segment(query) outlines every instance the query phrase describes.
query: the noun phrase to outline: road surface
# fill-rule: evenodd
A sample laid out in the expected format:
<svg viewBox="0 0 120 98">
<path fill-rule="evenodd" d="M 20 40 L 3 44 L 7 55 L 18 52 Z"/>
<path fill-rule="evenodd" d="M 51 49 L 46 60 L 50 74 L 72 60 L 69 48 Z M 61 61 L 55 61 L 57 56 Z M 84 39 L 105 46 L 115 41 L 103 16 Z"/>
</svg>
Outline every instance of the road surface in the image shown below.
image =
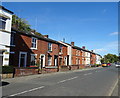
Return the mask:
<svg viewBox="0 0 120 98">
<path fill-rule="evenodd" d="M 116 85 L 118 80 L 118 68 L 116 68 L 113 66 L 109 67 L 101 68 L 97 68 L 86 70 L 82 70 L 84 71 L 79 70 L 68 72 L 63 72 L 55 74 L 43 75 L 35 75 L 22 77 L 18 78 L 10 79 L 4 79 L 3 82 L 7 84 L 5 85 L 3 85 L 2 88 L 3 92 L 2 93 L 4 97 L 15 96 L 111 96 L 114 91 Z M 114 96 L 118 96 L 118 92 L 117 90 L 115 95 L 114 93 Z"/>
</svg>

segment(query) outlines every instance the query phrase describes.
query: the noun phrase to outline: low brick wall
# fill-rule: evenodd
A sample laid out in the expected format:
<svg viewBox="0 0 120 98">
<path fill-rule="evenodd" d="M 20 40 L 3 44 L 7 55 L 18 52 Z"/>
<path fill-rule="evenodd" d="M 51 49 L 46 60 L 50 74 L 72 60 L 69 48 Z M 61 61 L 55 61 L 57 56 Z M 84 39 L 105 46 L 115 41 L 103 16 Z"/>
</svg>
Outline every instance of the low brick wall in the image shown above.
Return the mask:
<svg viewBox="0 0 120 98">
<path fill-rule="evenodd" d="M 68 66 L 60 66 L 59 69 L 59 71 L 66 71 L 70 70 L 70 67 Z"/>
<path fill-rule="evenodd" d="M 47 66 L 41 70 L 42 75 L 43 74 L 47 73 L 58 72 L 58 67 L 54 66 L 49 66 L 51 67 Z"/>
<path fill-rule="evenodd" d="M 11 78 L 13 78 L 13 73 L 9 73 L 5 74 L 2 74 L 2 79 Z"/>
<path fill-rule="evenodd" d="M 15 68 L 14 75 L 14 77 L 23 76 L 35 74 L 38 74 L 38 69 L 36 68 Z"/>
<path fill-rule="evenodd" d="M 79 65 L 79 69 L 82 69 L 87 67 L 84 65 Z"/>
<path fill-rule="evenodd" d="M 74 70 L 79 69 L 79 65 L 71 65 L 70 68 L 70 70 Z"/>
</svg>

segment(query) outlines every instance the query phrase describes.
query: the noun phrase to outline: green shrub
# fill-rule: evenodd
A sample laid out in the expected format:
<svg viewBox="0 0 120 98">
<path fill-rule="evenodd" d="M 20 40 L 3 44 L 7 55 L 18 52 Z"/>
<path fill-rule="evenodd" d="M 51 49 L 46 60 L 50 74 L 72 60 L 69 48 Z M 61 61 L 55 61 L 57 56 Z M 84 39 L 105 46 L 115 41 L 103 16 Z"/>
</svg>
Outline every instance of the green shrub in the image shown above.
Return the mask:
<svg viewBox="0 0 120 98">
<path fill-rule="evenodd" d="M 14 68 L 11 66 L 2 66 L 2 74 L 13 73 L 14 72 Z"/>
</svg>

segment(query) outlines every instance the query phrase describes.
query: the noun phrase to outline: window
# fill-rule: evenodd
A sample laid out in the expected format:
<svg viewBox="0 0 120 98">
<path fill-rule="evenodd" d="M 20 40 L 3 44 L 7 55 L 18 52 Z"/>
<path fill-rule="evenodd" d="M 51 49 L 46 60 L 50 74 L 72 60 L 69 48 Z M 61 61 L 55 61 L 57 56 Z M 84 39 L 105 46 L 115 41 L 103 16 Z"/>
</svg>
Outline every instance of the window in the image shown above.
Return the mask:
<svg viewBox="0 0 120 98">
<path fill-rule="evenodd" d="M 48 43 L 48 51 L 52 51 L 52 43 Z"/>
<path fill-rule="evenodd" d="M 36 54 L 31 54 L 31 60 L 30 64 L 32 65 L 36 65 Z"/>
<path fill-rule="evenodd" d="M 32 37 L 32 48 L 36 49 L 37 47 L 37 38 Z"/>
<path fill-rule="evenodd" d="M 52 57 L 50 56 L 48 56 L 48 65 L 49 65 L 53 64 L 51 63 L 52 59 Z"/>
<path fill-rule="evenodd" d="M 62 45 L 60 45 L 60 51 L 58 52 L 62 52 Z"/>
<path fill-rule="evenodd" d="M 11 35 L 11 40 L 10 44 L 13 45 L 15 45 L 14 41 L 15 43 L 15 32 L 12 32 Z"/>
<path fill-rule="evenodd" d="M 6 23 L 7 18 L 3 17 L 0 17 L 0 29 L 5 29 Z"/>
</svg>

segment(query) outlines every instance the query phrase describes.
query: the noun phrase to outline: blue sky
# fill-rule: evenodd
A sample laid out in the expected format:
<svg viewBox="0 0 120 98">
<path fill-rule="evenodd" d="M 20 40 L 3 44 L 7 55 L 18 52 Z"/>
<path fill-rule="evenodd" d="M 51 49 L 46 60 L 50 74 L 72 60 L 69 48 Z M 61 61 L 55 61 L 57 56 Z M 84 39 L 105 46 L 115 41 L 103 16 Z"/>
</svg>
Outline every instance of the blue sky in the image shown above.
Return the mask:
<svg viewBox="0 0 120 98">
<path fill-rule="evenodd" d="M 104 55 L 108 53 L 118 54 L 118 7 L 116 2 L 75 2 L 55 2 L 36 2 L 32 3 L 28 2 L 24 3 L 20 2 L 15 3 L 13 2 L 9 2 L 5 3 L 2 3 L 3 6 L 12 11 L 17 15 L 22 18 L 24 18 L 28 21 L 32 28 L 39 32 L 43 34 L 48 34 L 50 38 L 57 40 L 62 40 L 64 37 L 66 42 L 71 43 L 71 41 L 74 41 L 76 46 L 86 46 L 87 49 L 91 50 L 95 50 L 95 52 Z"/>
</svg>

